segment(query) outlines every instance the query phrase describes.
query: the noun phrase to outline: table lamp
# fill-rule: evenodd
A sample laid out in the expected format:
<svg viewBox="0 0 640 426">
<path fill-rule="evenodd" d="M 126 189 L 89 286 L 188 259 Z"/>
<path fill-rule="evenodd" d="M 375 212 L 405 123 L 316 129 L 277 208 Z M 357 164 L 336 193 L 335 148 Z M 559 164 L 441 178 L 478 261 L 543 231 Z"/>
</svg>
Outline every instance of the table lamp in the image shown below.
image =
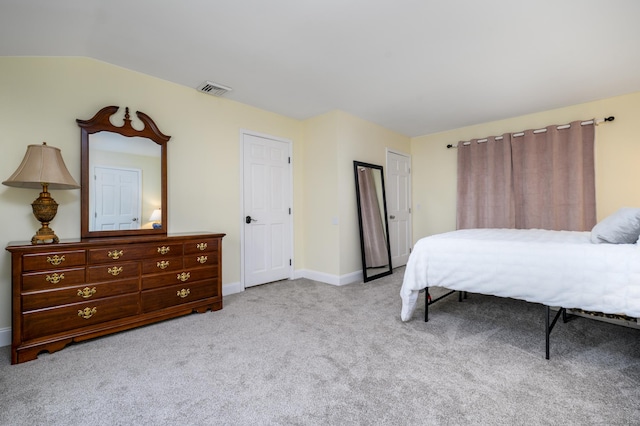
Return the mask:
<svg viewBox="0 0 640 426">
<path fill-rule="evenodd" d="M 32 204 L 33 213 L 37 220 L 41 222 L 41 227 L 32 238 L 31 243 L 58 243 L 59 239 L 49 225 L 57 213 L 58 204 L 51 196 L 47 189 L 76 189 L 80 188 L 67 169 L 64 162 L 59 148 L 48 146 L 45 141 L 40 145 L 29 145 L 23 160 L 18 169 L 2 184 L 13 187 L 38 189 L 42 188 L 40 195 Z"/>
<path fill-rule="evenodd" d="M 161 219 L 162 221 L 161 209 L 160 208 L 153 210 L 153 211 L 149 219 L 149 221 L 154 223 L 152 225 L 153 229 L 160 229 L 162 228 Z"/>
</svg>

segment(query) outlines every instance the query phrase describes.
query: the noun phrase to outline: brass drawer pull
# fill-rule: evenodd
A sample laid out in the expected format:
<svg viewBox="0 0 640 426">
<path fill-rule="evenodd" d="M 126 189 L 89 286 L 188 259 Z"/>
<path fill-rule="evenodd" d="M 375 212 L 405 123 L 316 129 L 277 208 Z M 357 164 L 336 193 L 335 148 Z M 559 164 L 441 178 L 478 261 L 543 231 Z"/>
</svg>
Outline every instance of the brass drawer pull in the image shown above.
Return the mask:
<svg viewBox="0 0 640 426">
<path fill-rule="evenodd" d="M 205 242 L 201 242 L 203 243 L 199 243 L 195 246 L 200 250 L 203 251 L 207 249 L 208 244 Z"/>
<path fill-rule="evenodd" d="M 115 267 L 111 268 L 108 268 L 108 273 L 114 276 L 116 276 L 120 274 L 123 270 L 123 267 Z"/>
<path fill-rule="evenodd" d="M 200 262 L 198 263 L 203 264 L 207 262 L 208 258 L 209 257 L 204 255 L 202 256 L 198 256 L 197 258 L 197 262 Z"/>
<path fill-rule="evenodd" d="M 49 283 L 56 284 L 60 282 L 60 281 L 64 279 L 64 274 L 59 274 L 55 273 L 51 275 L 46 275 L 46 281 L 51 282 Z"/>
<path fill-rule="evenodd" d="M 65 257 L 64 255 L 62 256 L 55 255 L 51 257 L 47 256 L 47 262 L 55 266 L 57 266 L 61 264 L 61 263 L 65 261 Z"/>
<path fill-rule="evenodd" d="M 170 249 L 170 247 L 162 246 L 157 248 L 157 252 L 163 255 L 169 253 Z"/>
<path fill-rule="evenodd" d="M 107 256 L 114 260 L 116 260 L 123 256 L 123 250 L 115 250 L 113 251 L 109 251 Z"/>
<path fill-rule="evenodd" d="M 78 316 L 83 317 L 81 318 L 87 319 L 91 318 L 93 315 L 97 313 L 97 308 L 95 307 L 91 308 L 87 307 L 82 310 L 78 310 Z"/>
<path fill-rule="evenodd" d="M 188 289 L 184 289 L 177 291 L 177 296 L 179 296 L 181 298 L 186 298 L 190 293 L 190 289 L 186 288 Z"/>
<path fill-rule="evenodd" d="M 165 269 L 168 267 L 170 262 L 164 260 L 162 261 L 157 262 L 157 267 L 164 270 Z"/>
<path fill-rule="evenodd" d="M 84 289 L 78 289 L 77 294 L 77 295 L 86 299 L 92 297 L 97 291 L 95 287 L 94 287 L 90 289 L 89 287 L 85 287 Z"/>
<path fill-rule="evenodd" d="M 190 273 L 188 272 L 184 272 L 180 274 L 177 274 L 177 279 L 182 282 L 186 282 L 190 277 Z"/>
</svg>

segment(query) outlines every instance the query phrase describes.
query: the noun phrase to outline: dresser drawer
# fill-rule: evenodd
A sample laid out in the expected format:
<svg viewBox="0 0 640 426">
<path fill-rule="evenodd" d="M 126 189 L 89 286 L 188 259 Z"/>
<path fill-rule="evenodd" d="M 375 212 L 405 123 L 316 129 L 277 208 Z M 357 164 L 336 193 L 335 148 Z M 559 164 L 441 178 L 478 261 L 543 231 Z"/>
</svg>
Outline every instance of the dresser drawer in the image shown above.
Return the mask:
<svg viewBox="0 0 640 426">
<path fill-rule="evenodd" d="M 187 254 L 209 252 L 213 252 L 218 250 L 218 239 L 212 238 L 205 238 L 201 239 L 196 239 L 192 241 L 185 242 L 184 247 L 184 253 Z"/>
<path fill-rule="evenodd" d="M 89 250 L 89 263 L 93 264 L 111 262 L 115 260 L 137 260 L 155 257 L 167 257 L 182 256 L 183 252 L 183 245 L 179 243 L 149 243 L 147 244 L 142 244 L 115 246 Z"/>
<path fill-rule="evenodd" d="M 26 312 L 22 316 L 22 339 L 25 341 L 58 333 L 90 326 L 111 320 L 118 319 L 139 314 L 139 294 L 124 295 L 81 302 L 65 306 Z"/>
<path fill-rule="evenodd" d="M 217 277 L 218 271 L 218 267 L 206 267 L 204 268 L 182 269 L 181 270 L 167 273 L 152 275 L 142 277 L 142 289 L 148 289 L 172 285 L 175 284 L 186 284 L 195 281 L 206 279 L 212 279 Z"/>
<path fill-rule="evenodd" d="M 51 290 L 26 293 L 22 294 L 22 310 L 27 311 L 85 301 L 89 302 L 100 298 L 129 293 L 135 293 L 139 291 L 139 280 L 137 277 L 130 279 L 90 285 L 81 285 Z"/>
<path fill-rule="evenodd" d="M 95 283 L 110 280 L 118 280 L 133 277 L 138 277 L 140 273 L 140 266 L 139 262 L 131 262 L 127 263 L 116 263 L 94 266 L 87 268 L 87 283 Z"/>
<path fill-rule="evenodd" d="M 45 270 L 57 268 L 65 268 L 84 265 L 86 261 L 86 254 L 85 250 L 77 250 L 73 251 L 60 251 L 48 253 L 30 254 L 25 254 L 22 259 L 23 263 L 23 271 L 30 271 Z"/>
<path fill-rule="evenodd" d="M 67 287 L 74 284 L 84 284 L 85 280 L 85 268 L 74 268 L 72 269 L 62 269 L 33 273 L 27 273 L 22 275 L 22 291 L 28 292 L 29 291 L 52 289 L 63 287 Z"/>
<path fill-rule="evenodd" d="M 185 283 L 167 287 L 143 291 L 142 294 L 142 308 L 143 312 L 149 312 L 199 300 L 205 298 L 213 297 L 217 296 L 216 286 L 214 280 L 207 280 L 189 283 Z"/>
<path fill-rule="evenodd" d="M 206 266 L 214 266 L 218 264 L 218 257 L 217 253 L 206 252 L 200 253 L 188 254 L 184 256 L 184 268 L 187 269 Z"/>
<path fill-rule="evenodd" d="M 147 274 L 151 274 L 174 271 L 183 269 L 183 257 L 172 257 L 170 258 L 156 258 L 144 260 L 142 264 L 142 273 L 146 275 Z"/>
</svg>

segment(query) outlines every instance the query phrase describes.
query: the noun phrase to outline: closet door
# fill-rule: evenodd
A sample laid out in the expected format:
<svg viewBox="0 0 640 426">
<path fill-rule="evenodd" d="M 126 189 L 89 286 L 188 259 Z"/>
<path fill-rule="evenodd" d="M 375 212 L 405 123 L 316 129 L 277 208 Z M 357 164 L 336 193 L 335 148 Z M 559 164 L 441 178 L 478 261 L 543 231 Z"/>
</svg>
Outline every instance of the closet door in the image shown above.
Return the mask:
<svg viewBox="0 0 640 426">
<path fill-rule="evenodd" d="M 244 133 L 243 138 L 243 149 L 244 215 L 243 220 L 244 240 L 244 287 L 256 285 L 289 278 L 292 267 L 292 231 L 290 142 Z"/>
<path fill-rule="evenodd" d="M 411 250 L 412 241 L 411 232 L 411 184 L 410 167 L 411 159 L 408 155 L 391 151 L 387 151 L 387 174 L 386 185 L 389 232 L 391 254 L 393 267 L 402 266 L 406 264 Z"/>
</svg>

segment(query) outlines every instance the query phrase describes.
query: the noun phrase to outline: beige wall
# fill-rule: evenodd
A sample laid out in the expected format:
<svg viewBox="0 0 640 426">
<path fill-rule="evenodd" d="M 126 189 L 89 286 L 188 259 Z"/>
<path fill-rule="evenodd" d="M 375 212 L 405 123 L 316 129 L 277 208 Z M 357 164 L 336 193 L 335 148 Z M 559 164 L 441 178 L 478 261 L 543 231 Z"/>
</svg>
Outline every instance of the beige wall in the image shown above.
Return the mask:
<svg viewBox="0 0 640 426">
<path fill-rule="evenodd" d="M 638 164 L 640 157 L 640 92 L 602 100 L 458 129 L 436 134 L 413 138 L 411 144 L 413 171 L 413 235 L 414 241 L 422 237 L 455 229 L 456 189 L 456 149 L 446 149 L 446 144 L 455 144 L 459 141 L 542 127 L 553 124 L 564 124 L 577 120 L 615 116 L 615 121 L 596 126 L 596 185 L 597 211 L 599 220 L 623 206 L 640 207 L 640 168 Z"/>
<path fill-rule="evenodd" d="M 59 148 L 72 175 L 80 182 L 80 131 L 74 119 L 89 119 L 101 108 L 108 105 L 129 106 L 131 111 L 140 110 L 150 115 L 163 133 L 172 136 L 168 144 L 168 232 L 210 231 L 227 233 L 223 243 L 223 285 L 238 283 L 240 279 L 241 180 L 240 171 L 240 131 L 247 130 L 293 140 L 294 220 L 294 269 L 316 273 L 330 281 L 339 280 L 341 275 L 361 270 L 352 163 L 354 159 L 385 165 L 385 147 L 408 151 L 410 139 L 337 110 L 302 122 L 226 99 L 202 94 L 192 89 L 88 58 L 56 58 L 0 57 L 0 144 L 3 154 L 0 158 L 0 179 L 5 180 L 20 163 L 28 144 L 38 144 L 44 141 Z M 28 241 L 39 226 L 31 212 L 30 204 L 38 195 L 37 191 L 0 186 L 0 245 L 5 246 L 12 241 Z M 51 193 L 61 206 L 51 226 L 62 239 L 80 237 L 80 191 L 72 190 Z M 6 253 L 0 259 L 0 332 L 10 326 L 10 255 Z"/>
<path fill-rule="evenodd" d="M 380 165 L 386 167 L 386 148 L 407 152 L 410 148 L 410 139 L 377 125 L 341 111 L 332 111 L 305 121 L 305 152 L 304 157 L 305 179 L 305 264 L 307 269 L 332 274 L 339 282 L 342 278 L 347 282 L 356 274 L 362 270 L 353 166 L 354 160 Z"/>
<path fill-rule="evenodd" d="M 173 136 L 168 144 L 168 204 L 169 232 L 209 231 L 226 233 L 223 243 L 223 284 L 238 282 L 240 278 L 240 130 L 244 129 L 293 140 L 294 211 L 303 212 L 302 122 L 226 99 L 212 97 L 192 89 L 91 59 L 81 58 L 22 58 L 0 57 L 0 144 L 2 151 L 0 158 L 0 180 L 7 179 L 20 163 L 29 144 L 39 144 L 44 141 L 60 149 L 72 176 L 80 182 L 80 131 L 74 119 L 89 119 L 101 108 L 108 105 L 129 106 L 132 111 L 140 110 L 150 115 L 163 133 Z M 28 241 L 40 226 L 32 215 L 30 204 L 38 195 L 37 191 L 0 186 L 0 244 L 3 248 L 11 241 Z M 57 216 L 51 225 L 61 239 L 80 237 L 80 190 L 60 191 L 51 192 L 60 205 Z M 0 330 L 10 326 L 10 255 L 0 256 Z M 294 256 L 302 259 L 303 215 L 295 215 L 296 243 Z"/>
<path fill-rule="evenodd" d="M 343 112 L 338 112 L 338 165 L 337 170 L 339 182 L 338 203 L 340 207 L 339 217 L 340 229 L 340 274 L 343 275 L 362 270 L 362 263 L 358 228 L 355 180 L 353 165 L 354 160 L 383 166 L 386 171 L 386 148 L 408 153 L 410 149 L 410 138 L 393 132 L 382 127 Z"/>
<path fill-rule="evenodd" d="M 339 274 L 339 250 L 337 250 L 339 233 L 338 226 L 333 224 L 333 218 L 338 216 L 338 201 L 336 196 L 338 189 L 337 160 L 337 133 L 336 112 L 330 112 L 304 121 L 304 138 L 305 144 L 302 165 L 304 169 L 304 210 L 303 214 L 304 246 L 304 266 L 311 271 L 321 271 L 327 274 L 335 275 Z"/>
</svg>

